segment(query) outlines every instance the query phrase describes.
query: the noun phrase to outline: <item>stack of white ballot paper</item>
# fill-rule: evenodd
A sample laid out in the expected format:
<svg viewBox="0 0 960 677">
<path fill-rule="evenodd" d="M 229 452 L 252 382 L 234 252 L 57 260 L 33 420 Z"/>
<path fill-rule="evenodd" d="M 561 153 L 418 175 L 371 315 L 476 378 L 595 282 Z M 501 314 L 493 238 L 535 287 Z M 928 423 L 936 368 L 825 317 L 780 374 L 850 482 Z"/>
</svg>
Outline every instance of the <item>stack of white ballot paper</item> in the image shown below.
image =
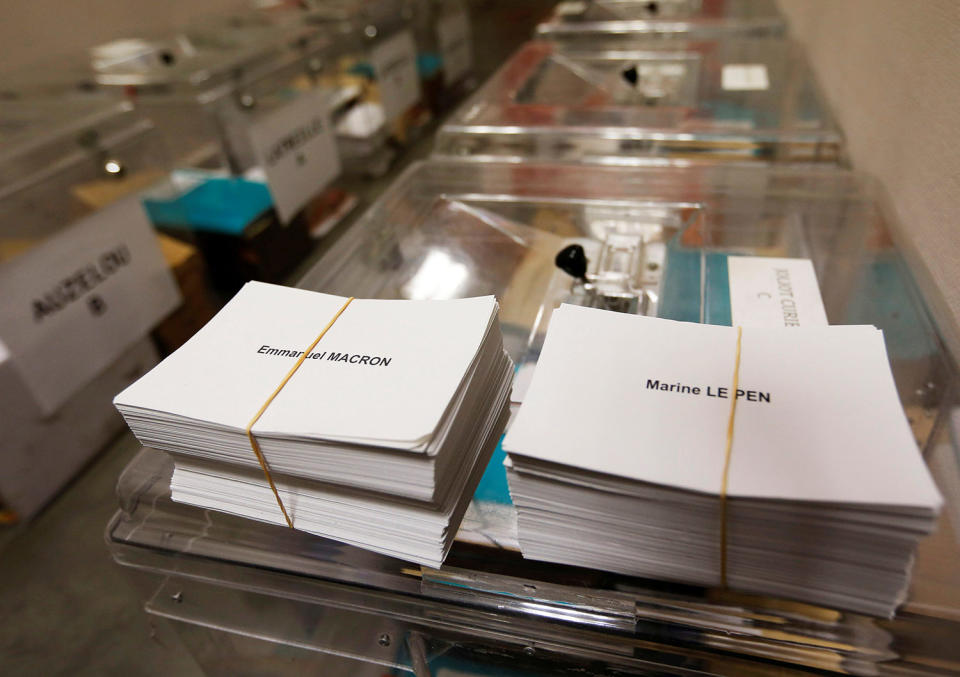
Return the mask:
<svg viewBox="0 0 960 677">
<path fill-rule="evenodd" d="M 279 524 L 287 523 L 246 430 L 274 391 L 278 392 L 250 429 L 295 528 L 419 563 L 438 567 L 449 550 L 466 507 L 507 422 L 513 365 L 503 349 L 496 299 L 489 297 L 441 301 L 351 300 L 308 291 L 250 282 L 192 339 L 113 400 L 142 444 L 172 453 L 176 464 L 171 486 L 172 500 Z M 305 351 L 306 357 L 287 382 L 283 380 Z M 323 328 L 336 319 L 312 349 Z"/>
<path fill-rule="evenodd" d="M 564 305 L 554 314 L 530 389 L 505 441 L 510 492 L 519 512 L 519 540 L 524 557 L 628 574 L 779 596 L 877 615 L 889 615 L 905 597 L 916 542 L 932 529 L 942 501 L 919 453 L 897 395 L 881 332 L 870 326 L 743 328 L 739 352 L 737 328 L 677 322 Z M 728 456 L 728 426 L 734 397 L 736 401 Z M 727 487 L 722 486 L 728 458 Z"/>
</svg>

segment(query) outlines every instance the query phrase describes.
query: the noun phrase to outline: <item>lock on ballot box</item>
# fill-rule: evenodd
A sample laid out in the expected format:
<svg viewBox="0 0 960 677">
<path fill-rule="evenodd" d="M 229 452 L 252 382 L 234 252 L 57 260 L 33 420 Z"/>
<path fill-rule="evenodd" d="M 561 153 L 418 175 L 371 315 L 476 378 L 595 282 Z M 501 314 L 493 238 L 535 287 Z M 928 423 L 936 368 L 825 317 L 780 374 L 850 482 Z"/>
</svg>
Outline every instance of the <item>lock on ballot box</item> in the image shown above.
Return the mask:
<svg viewBox="0 0 960 677">
<path fill-rule="evenodd" d="M 552 42 L 528 42 L 441 127 L 434 152 L 443 156 L 506 160 L 528 157 L 596 164 L 632 164 L 647 157 L 734 162 L 774 162 L 836 164 L 842 159 L 842 134 L 830 114 L 799 45 L 773 38 L 716 40 L 674 39 L 655 42 L 620 42 L 604 39 L 570 46 Z"/>
<path fill-rule="evenodd" d="M 105 444 L 124 427 L 111 402 L 113 395 L 155 365 L 158 357 L 148 335 L 181 305 L 181 297 L 138 195 L 163 177 L 169 165 L 151 121 L 138 116 L 129 104 L 98 98 L 81 101 L 9 101 L 0 109 L 0 288 L 4 289 L 0 311 L 0 427 L 4 432 L 0 450 L 0 500 L 5 522 L 31 518 Z"/>
<path fill-rule="evenodd" d="M 162 452 L 144 448 L 118 480 L 119 510 L 106 528 L 106 541 L 116 563 L 131 576 L 143 594 L 145 612 L 179 634 L 208 674 L 232 674 L 241 668 L 286 675 L 322 669 L 328 655 L 355 659 L 358 674 L 475 675 L 603 674 L 923 674 L 960 668 L 954 637 L 960 627 L 957 525 L 960 514 L 960 459 L 950 433 L 956 421 L 955 370 L 866 179 L 842 170 L 716 165 L 583 168 L 557 164 L 430 161 L 411 166 L 376 204 L 299 283 L 305 289 L 375 298 L 438 299 L 497 294 L 505 347 L 519 366 L 513 396 L 515 404 L 524 398 L 523 379 L 538 359 L 546 325 L 560 302 L 704 323 L 731 324 L 739 284 L 732 258 L 787 257 L 808 259 L 830 324 L 871 323 L 883 329 L 897 389 L 914 436 L 947 501 L 936 533 L 921 543 L 909 596 L 893 619 L 880 619 L 794 600 L 774 599 L 522 559 L 499 449 L 477 489 L 450 555 L 440 569 L 423 567 L 290 529 L 175 503 L 169 498 L 172 461 Z"/>
</svg>

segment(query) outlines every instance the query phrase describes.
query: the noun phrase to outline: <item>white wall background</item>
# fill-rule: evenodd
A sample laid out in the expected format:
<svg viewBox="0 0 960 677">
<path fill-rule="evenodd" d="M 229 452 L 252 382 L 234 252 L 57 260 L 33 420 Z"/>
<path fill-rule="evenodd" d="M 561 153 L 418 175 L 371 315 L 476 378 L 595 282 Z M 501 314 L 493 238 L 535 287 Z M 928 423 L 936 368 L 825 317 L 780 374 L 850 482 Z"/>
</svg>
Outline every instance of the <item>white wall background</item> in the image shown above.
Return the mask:
<svg viewBox="0 0 960 677">
<path fill-rule="evenodd" d="M 789 20 L 792 35 L 805 45 L 822 86 L 847 137 L 851 159 L 856 168 L 877 176 L 885 185 L 902 228 L 905 249 L 942 326 L 950 331 L 946 338 L 956 356 L 960 358 L 960 0 L 778 0 Z"/>
<path fill-rule="evenodd" d="M 178 25 L 192 15 L 243 6 L 243 0 L 0 0 L 0 68 L 7 69 L 19 68 L 53 56 L 59 56 L 128 34 L 134 34 L 148 28 L 161 29 Z"/>
</svg>

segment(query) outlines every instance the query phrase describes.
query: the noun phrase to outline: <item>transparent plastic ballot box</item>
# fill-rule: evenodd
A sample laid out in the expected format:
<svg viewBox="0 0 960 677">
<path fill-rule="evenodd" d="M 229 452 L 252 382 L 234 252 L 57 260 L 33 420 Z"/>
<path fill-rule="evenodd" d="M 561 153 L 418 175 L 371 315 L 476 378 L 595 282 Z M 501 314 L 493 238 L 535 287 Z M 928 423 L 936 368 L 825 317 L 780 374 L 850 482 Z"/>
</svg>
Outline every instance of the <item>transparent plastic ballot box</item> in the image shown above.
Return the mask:
<svg viewBox="0 0 960 677">
<path fill-rule="evenodd" d="M 408 0 L 323 0 L 306 3 L 306 22 L 340 38 L 345 48 L 338 60 L 333 80 L 341 87 L 351 87 L 359 92 L 359 97 L 350 110 L 350 116 L 338 124 L 338 138 L 346 169 L 366 175 L 377 176 L 386 172 L 394 158 L 381 154 L 379 167 L 375 162 L 378 156 L 370 152 L 371 144 L 378 143 L 380 130 L 385 128 L 392 148 L 404 147 L 423 134 L 431 116 L 418 70 L 418 49 L 414 34 L 414 19 L 417 14 L 417 4 Z"/>
<path fill-rule="evenodd" d="M 417 49 L 417 67 L 426 101 L 435 115 L 441 115 L 450 109 L 477 85 L 469 9 L 465 0 L 407 0 L 405 10 L 410 16 Z"/>
<path fill-rule="evenodd" d="M 148 30 L 14 69 L 0 68 L 0 96 L 6 101 L 44 99 L 62 100 L 95 96 L 129 100 L 144 109 L 164 137 L 172 158 L 180 166 L 226 167 L 243 166 L 242 148 L 233 152 L 225 125 L 216 117 L 225 113 L 224 99 L 231 93 L 237 97 L 261 93 L 267 82 L 279 89 L 303 73 L 306 81 L 295 84 L 306 89 L 322 69 L 324 55 L 330 50 L 329 40 L 320 36 L 316 28 L 299 24 L 270 22 L 254 11 L 232 15 L 203 15 L 184 27 L 159 31 Z M 259 92 L 235 91 L 255 86 Z"/>
<path fill-rule="evenodd" d="M 323 67 L 331 58 L 329 42 L 307 27 L 296 30 L 304 42 L 296 42 L 289 28 L 272 29 L 269 24 L 230 28 L 208 18 L 195 27 L 148 36 L 118 39 L 89 48 L 87 56 L 93 80 L 97 87 L 122 94 L 148 114 L 168 140 L 172 154 L 178 166 L 225 169 L 238 176 L 256 164 L 247 130 L 250 120 L 282 105 L 297 94 L 311 91 L 317 86 Z"/>
<path fill-rule="evenodd" d="M 233 178 L 231 201 L 220 195 L 213 202 L 220 206 L 213 228 L 230 229 L 237 220 L 245 221 L 238 229 L 244 230 L 276 202 L 268 186 L 271 176 L 265 173 L 251 137 L 259 126 L 262 139 L 265 120 L 292 108 L 298 109 L 288 121 L 292 133 L 298 129 L 296 118 L 317 115 L 335 136 L 334 125 L 350 104 L 356 92 L 330 90 L 318 85 L 323 68 L 333 66 L 335 47 L 313 27 L 282 25 L 273 30 L 270 23 L 250 21 L 242 14 L 236 23 L 222 17 L 206 18 L 180 31 L 146 38 L 121 39 L 13 72 L 0 72 L 0 97 L 9 102 L 47 101 L 53 106 L 62 101 L 129 101 L 153 120 L 179 175 L 169 186 L 169 200 L 193 201 L 195 186 L 211 191 L 201 178 L 219 181 L 226 177 Z M 341 172 L 337 150 L 329 149 L 327 161 L 301 171 L 310 181 L 294 192 L 315 194 L 304 217 L 311 236 L 322 237 L 357 204 L 357 198 L 333 178 Z M 162 228 L 170 226 L 170 213 L 177 205 L 152 210 Z M 172 225 L 185 233 L 211 219 L 194 224 L 180 215 Z M 181 211 L 195 212 L 189 205 Z"/>
<path fill-rule="evenodd" d="M 424 102 L 434 116 L 444 112 L 476 85 L 468 6 L 461 0 L 376 0 L 372 2 L 307 2 L 295 7 L 281 0 L 256 3 L 260 10 L 276 20 L 289 21 L 293 18 L 320 26 L 332 27 L 339 33 L 361 43 L 384 33 L 391 34 L 399 30 L 406 30 L 412 35 L 415 48 L 415 65 Z M 367 63 L 362 53 L 346 64 L 348 76 L 363 75 L 365 85 L 371 76 L 376 77 L 374 62 Z M 378 101 L 380 91 L 372 91 L 368 99 Z M 411 114 L 422 115 L 422 109 L 418 107 Z"/>
<path fill-rule="evenodd" d="M 398 156 L 396 140 L 392 135 L 392 126 L 384 113 L 373 68 L 369 65 L 365 50 L 371 41 L 364 33 L 366 26 L 360 9 L 352 8 L 350 3 L 289 3 L 282 0 L 264 0 L 251 3 L 254 10 L 264 20 L 286 27 L 305 27 L 333 45 L 331 57 L 325 61 L 319 84 L 336 93 L 333 105 L 338 149 L 344 172 L 352 177 L 379 178 L 388 171 Z M 389 18 L 387 22 L 397 22 L 400 18 Z"/>
<path fill-rule="evenodd" d="M 528 42 L 486 83 L 449 118 L 438 133 L 434 153 L 447 156 L 498 159 L 536 158 L 606 164 L 633 164 L 638 158 L 655 157 L 745 162 L 839 163 L 843 146 L 842 135 L 829 112 L 800 48 L 791 42 L 774 39 L 736 40 L 633 45 L 628 48 L 598 43 L 588 48 L 569 48 L 546 42 Z"/>
<path fill-rule="evenodd" d="M 716 165 L 583 168 L 575 165 L 447 162 L 434 160 L 412 166 L 299 283 L 305 289 L 375 298 L 437 299 L 497 294 L 505 343 L 521 373 L 535 364 L 551 312 L 564 302 L 697 322 L 730 323 L 724 272 L 728 255 L 808 257 L 814 264 L 828 318 L 835 323 L 872 323 L 883 329 L 899 393 L 917 440 L 948 501 L 936 533 L 921 543 L 908 600 L 893 619 L 881 619 L 789 601 L 524 560 L 518 549 L 515 517 L 498 449 L 475 494 L 449 557 L 440 569 L 425 568 L 297 531 L 171 502 L 169 487 L 173 461 L 163 452 L 144 448 L 118 482 L 120 508 L 106 529 L 107 548 L 142 591 L 145 611 L 166 628 L 177 631 L 209 674 L 230 674 L 242 665 L 275 675 L 322 671 L 325 655 L 348 656 L 392 674 L 790 675 L 808 672 L 874 675 L 924 675 L 960 669 L 955 638 L 960 627 L 960 584 L 956 525 L 960 516 L 960 478 L 952 431 L 957 420 L 955 371 L 875 199 L 869 180 L 841 170 Z M 573 243 L 583 247 L 590 263 L 584 282 L 555 267 L 555 255 Z"/>
<path fill-rule="evenodd" d="M 157 355 L 148 334 L 180 305 L 180 298 L 155 235 L 139 202 L 139 193 L 162 179 L 168 167 L 162 144 L 151 123 L 140 116 L 127 103 L 92 100 L 85 102 L 32 103 L 9 101 L 0 106 L 0 404 L 0 522 L 29 519 L 124 426 L 111 403 L 113 395 L 156 364 Z"/>
<path fill-rule="evenodd" d="M 75 221 L 127 196 L 143 192 L 165 179 L 170 169 L 169 157 L 162 139 L 153 122 L 138 112 L 132 104 L 107 97 L 93 97 L 83 101 L 55 101 L 47 99 L 5 101 L 0 110 L 0 263 L 13 259 L 70 227 Z"/>
<path fill-rule="evenodd" d="M 639 38 L 657 40 L 669 40 L 674 38 L 723 39 L 746 37 L 784 36 L 787 31 L 786 22 L 773 0 L 587 0 L 583 1 L 562 1 L 556 6 L 548 19 L 537 26 L 536 34 L 544 39 L 581 44 L 599 37 L 628 40 Z"/>
<path fill-rule="evenodd" d="M 335 129 L 343 103 L 342 92 L 323 86 L 323 71 L 335 68 L 338 47 L 314 28 L 302 24 L 298 27 L 247 20 L 248 15 L 238 15 L 237 23 L 209 19 L 163 38 L 113 41 L 90 50 L 95 77 L 100 89 L 118 88 L 156 121 L 175 148 L 178 168 L 166 186 L 146 200 L 151 219 L 162 231 L 197 245 L 203 253 L 216 287 L 228 295 L 249 279 L 280 281 L 313 249 L 312 237 L 323 237 L 357 202 L 338 180 L 341 172 Z"/>
</svg>

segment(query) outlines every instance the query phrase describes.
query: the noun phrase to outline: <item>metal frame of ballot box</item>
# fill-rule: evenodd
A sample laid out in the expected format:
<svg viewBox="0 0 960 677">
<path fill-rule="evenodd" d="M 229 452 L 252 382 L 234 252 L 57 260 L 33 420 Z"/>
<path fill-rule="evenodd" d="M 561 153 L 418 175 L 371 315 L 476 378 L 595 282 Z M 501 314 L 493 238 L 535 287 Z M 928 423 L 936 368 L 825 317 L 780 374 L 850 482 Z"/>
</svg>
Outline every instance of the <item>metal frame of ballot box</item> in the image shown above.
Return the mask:
<svg viewBox="0 0 960 677">
<path fill-rule="evenodd" d="M 959 422 L 956 372 L 877 203 L 869 180 L 841 170 L 719 165 L 600 167 L 527 163 L 479 163 L 432 160 L 411 167 L 299 283 L 305 289 L 383 298 L 444 298 L 496 293 L 506 345 L 521 369 L 535 362 L 544 329 L 542 318 L 564 301 L 700 322 L 724 323 L 723 261 L 731 254 L 806 257 L 813 261 L 830 323 L 871 323 L 883 329 L 898 391 L 915 437 L 947 500 L 936 534 L 921 542 L 908 600 L 893 619 L 879 619 L 803 603 L 525 560 L 518 550 L 513 509 L 496 477 L 502 457 L 495 456 L 475 495 L 450 556 L 440 569 L 429 569 L 290 529 L 175 503 L 170 498 L 171 460 L 166 454 L 146 448 L 130 463 L 117 484 L 120 508 L 106 528 L 107 547 L 142 592 L 146 612 L 166 629 L 174 627 L 208 674 L 232 674 L 242 669 L 287 675 L 322 669 L 326 655 L 352 658 L 382 674 L 790 675 L 794 674 L 927 675 L 960 670 L 960 654 L 954 640 L 960 630 L 960 547 L 955 529 L 960 519 L 960 458 L 952 433 Z M 588 253 L 590 276 L 603 266 L 605 246 L 625 247 L 631 237 L 636 243 L 635 269 L 619 294 L 584 291 L 582 283 L 553 265 L 557 249 L 576 242 Z M 622 303 L 629 290 L 643 299 Z"/>
<path fill-rule="evenodd" d="M 731 40 L 680 40 L 622 43 L 599 37 L 590 42 L 573 46 L 541 41 L 524 44 L 503 67 L 452 115 L 438 132 L 435 155 L 500 160 L 536 157 L 551 161 L 630 165 L 649 157 L 739 162 L 840 163 L 843 145 L 842 135 L 827 107 L 801 49 L 790 41 L 766 38 Z"/>
<path fill-rule="evenodd" d="M 574 43 L 591 40 L 601 36 L 629 39 L 643 38 L 658 39 L 670 39 L 676 37 L 688 37 L 721 39 L 740 37 L 781 36 L 786 33 L 786 22 L 772 0 L 586 0 L 571 2 L 560 2 L 547 20 L 536 27 L 537 36 L 547 39 Z"/>
</svg>

